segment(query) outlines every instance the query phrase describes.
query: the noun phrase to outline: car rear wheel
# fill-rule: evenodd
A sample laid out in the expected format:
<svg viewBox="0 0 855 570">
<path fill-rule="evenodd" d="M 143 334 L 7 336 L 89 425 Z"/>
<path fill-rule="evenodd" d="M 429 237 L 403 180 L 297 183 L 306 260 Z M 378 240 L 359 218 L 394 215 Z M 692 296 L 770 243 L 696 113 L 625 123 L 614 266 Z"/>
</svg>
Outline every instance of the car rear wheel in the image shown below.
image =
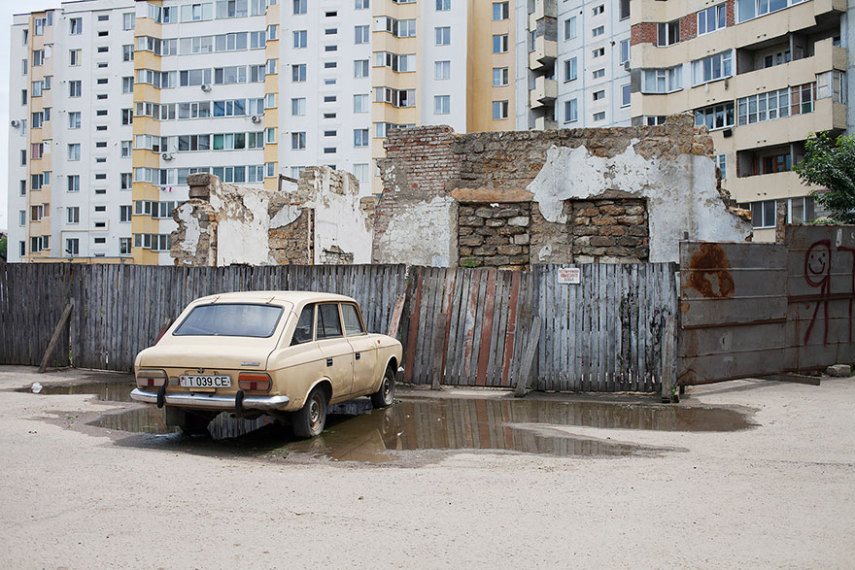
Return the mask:
<svg viewBox="0 0 855 570">
<path fill-rule="evenodd" d="M 302 409 L 296 412 L 292 421 L 292 429 L 295 436 L 302 438 L 309 438 L 317 436 L 323 432 L 325 425 L 327 409 L 327 394 L 321 386 L 316 386 L 310 393 Z"/>
<path fill-rule="evenodd" d="M 183 433 L 190 435 L 209 435 L 208 426 L 213 419 L 214 415 L 209 412 L 200 412 L 167 406 L 166 409 L 166 421 L 167 425 L 180 427 Z"/>
<path fill-rule="evenodd" d="M 371 395 L 371 399 L 372 403 L 375 408 L 381 408 L 390 406 L 394 402 L 395 390 L 395 375 L 391 366 L 386 369 L 382 382 L 378 391 Z"/>
</svg>

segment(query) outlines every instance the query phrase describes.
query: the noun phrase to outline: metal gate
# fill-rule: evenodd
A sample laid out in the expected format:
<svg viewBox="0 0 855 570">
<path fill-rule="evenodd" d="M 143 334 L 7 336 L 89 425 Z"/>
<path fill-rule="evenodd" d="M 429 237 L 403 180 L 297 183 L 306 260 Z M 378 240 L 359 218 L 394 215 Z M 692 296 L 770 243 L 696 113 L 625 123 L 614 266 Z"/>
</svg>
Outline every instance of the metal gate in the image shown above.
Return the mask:
<svg viewBox="0 0 855 570">
<path fill-rule="evenodd" d="M 678 348 L 678 384 L 700 384 L 738 378 L 765 376 L 800 370 L 817 369 L 839 362 L 852 362 L 855 358 L 853 339 L 853 305 L 855 295 L 855 226 L 788 226 L 784 244 L 684 242 L 680 244 L 680 286 L 681 318 Z"/>
</svg>

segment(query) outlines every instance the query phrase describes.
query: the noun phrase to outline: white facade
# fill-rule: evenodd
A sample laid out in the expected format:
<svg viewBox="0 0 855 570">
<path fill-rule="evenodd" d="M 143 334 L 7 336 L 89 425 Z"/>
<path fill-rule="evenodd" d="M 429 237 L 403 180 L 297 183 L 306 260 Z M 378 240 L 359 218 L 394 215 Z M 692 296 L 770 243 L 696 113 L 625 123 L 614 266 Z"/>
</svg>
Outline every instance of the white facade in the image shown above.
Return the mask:
<svg viewBox="0 0 855 570">
<path fill-rule="evenodd" d="M 620 11 L 620 2 L 609 2 L 605 0 L 572 0 L 558 3 L 557 33 L 558 53 L 555 69 L 555 77 L 558 83 L 558 94 L 555 111 L 557 126 L 561 128 L 573 128 L 619 126 L 629 126 L 631 121 L 629 65 L 625 65 L 629 58 L 630 20 L 628 13 L 622 19 Z"/>
</svg>

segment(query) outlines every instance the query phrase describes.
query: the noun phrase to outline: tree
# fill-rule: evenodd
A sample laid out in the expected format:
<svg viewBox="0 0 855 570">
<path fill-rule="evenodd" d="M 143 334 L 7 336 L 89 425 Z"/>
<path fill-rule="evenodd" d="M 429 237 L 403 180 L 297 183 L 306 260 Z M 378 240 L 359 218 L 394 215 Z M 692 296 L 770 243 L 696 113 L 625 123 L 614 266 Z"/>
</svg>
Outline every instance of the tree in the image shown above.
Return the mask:
<svg viewBox="0 0 855 570">
<path fill-rule="evenodd" d="M 847 223 L 855 223 L 855 136 L 841 135 L 833 139 L 828 133 L 815 133 L 808 138 L 805 144 L 805 155 L 803 160 L 793 168 L 805 184 L 823 186 L 826 190 L 811 193 L 817 203 L 829 210 L 835 220 Z"/>
<path fill-rule="evenodd" d="M 5 259 L 6 259 L 7 255 L 7 238 L 8 237 L 4 236 L 0 239 L 0 258 Z"/>
</svg>

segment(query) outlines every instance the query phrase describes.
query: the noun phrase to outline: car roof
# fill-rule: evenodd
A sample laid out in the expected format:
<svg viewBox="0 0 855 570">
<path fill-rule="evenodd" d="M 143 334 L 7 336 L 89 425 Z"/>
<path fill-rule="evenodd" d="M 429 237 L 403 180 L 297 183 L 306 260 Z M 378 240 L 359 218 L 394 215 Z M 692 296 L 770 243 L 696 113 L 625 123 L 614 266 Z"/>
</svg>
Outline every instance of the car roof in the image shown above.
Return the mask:
<svg viewBox="0 0 855 570">
<path fill-rule="evenodd" d="M 193 303 L 207 303 L 244 302 L 267 303 L 275 301 L 280 302 L 288 302 L 297 305 L 304 303 L 330 301 L 356 302 L 352 297 L 331 293 L 307 291 L 243 291 L 241 292 L 229 292 L 210 295 L 196 299 Z"/>
</svg>

